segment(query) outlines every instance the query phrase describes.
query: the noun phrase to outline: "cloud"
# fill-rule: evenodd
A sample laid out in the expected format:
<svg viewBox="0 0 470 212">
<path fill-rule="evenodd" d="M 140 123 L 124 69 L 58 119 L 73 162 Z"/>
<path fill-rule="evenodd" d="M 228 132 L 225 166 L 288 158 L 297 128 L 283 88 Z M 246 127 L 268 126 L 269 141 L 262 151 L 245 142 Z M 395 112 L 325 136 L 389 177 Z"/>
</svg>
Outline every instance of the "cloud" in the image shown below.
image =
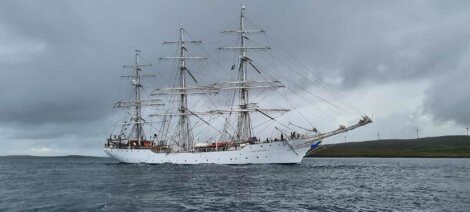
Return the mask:
<svg viewBox="0 0 470 212">
<path fill-rule="evenodd" d="M 57 155 L 61 153 L 61 151 L 56 149 L 51 149 L 46 147 L 42 147 L 36 148 L 37 147 L 33 147 L 28 150 L 34 155 L 43 156 Z"/>
<path fill-rule="evenodd" d="M 470 89 L 470 77 L 469 73 L 470 67 L 470 55 L 467 50 L 467 55 L 461 63 L 456 66 L 456 71 L 446 71 L 445 75 L 438 78 L 434 81 L 434 85 L 426 91 L 426 98 L 424 102 L 424 110 L 434 118 L 437 122 L 445 122 L 451 120 L 464 126 L 470 126 L 470 114 L 468 110 L 468 105 L 470 105 L 470 96 L 468 92 Z"/>
<path fill-rule="evenodd" d="M 3 46 L 0 50 L 0 62 L 5 63 L 17 63 L 24 62 L 28 58 L 30 58 L 42 53 L 47 50 L 47 43 L 39 39 L 31 39 L 20 37 L 2 24 L 0 22 L 0 46 Z"/>
</svg>

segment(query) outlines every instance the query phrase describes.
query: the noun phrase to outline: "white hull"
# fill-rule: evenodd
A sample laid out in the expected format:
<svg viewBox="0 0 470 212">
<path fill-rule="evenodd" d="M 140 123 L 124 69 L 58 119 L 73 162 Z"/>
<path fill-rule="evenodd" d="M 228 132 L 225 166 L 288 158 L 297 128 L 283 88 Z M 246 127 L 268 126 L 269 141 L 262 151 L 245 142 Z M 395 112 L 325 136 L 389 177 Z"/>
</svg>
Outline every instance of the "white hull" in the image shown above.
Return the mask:
<svg viewBox="0 0 470 212">
<path fill-rule="evenodd" d="M 252 164 L 275 163 L 285 164 L 300 163 L 302 159 L 310 148 L 310 145 L 315 141 L 304 139 L 294 139 L 296 140 L 283 141 L 279 141 L 268 143 L 251 144 L 237 150 L 226 151 L 204 152 L 167 153 L 155 153 L 148 149 L 128 149 L 104 148 L 105 153 L 111 157 L 116 159 L 121 162 L 128 163 L 140 163 L 159 164 L 163 163 L 184 164 Z"/>
</svg>

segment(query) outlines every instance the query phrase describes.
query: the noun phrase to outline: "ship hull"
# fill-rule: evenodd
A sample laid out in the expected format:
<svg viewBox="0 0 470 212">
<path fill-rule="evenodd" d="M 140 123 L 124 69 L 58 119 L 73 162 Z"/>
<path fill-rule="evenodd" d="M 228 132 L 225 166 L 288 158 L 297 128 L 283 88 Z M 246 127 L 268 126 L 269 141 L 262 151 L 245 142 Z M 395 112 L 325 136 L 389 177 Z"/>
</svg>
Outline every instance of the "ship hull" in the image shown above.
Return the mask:
<svg viewBox="0 0 470 212">
<path fill-rule="evenodd" d="M 148 149 L 128 149 L 104 148 L 104 152 L 111 157 L 121 162 L 128 163 L 137 163 L 160 164 L 164 163 L 181 164 L 265 164 L 269 163 L 286 164 L 296 164 L 300 163 L 313 142 L 305 139 L 295 139 L 297 140 L 281 141 L 267 143 L 251 144 L 237 150 L 225 151 L 203 152 L 164 153 L 156 153 Z"/>
</svg>

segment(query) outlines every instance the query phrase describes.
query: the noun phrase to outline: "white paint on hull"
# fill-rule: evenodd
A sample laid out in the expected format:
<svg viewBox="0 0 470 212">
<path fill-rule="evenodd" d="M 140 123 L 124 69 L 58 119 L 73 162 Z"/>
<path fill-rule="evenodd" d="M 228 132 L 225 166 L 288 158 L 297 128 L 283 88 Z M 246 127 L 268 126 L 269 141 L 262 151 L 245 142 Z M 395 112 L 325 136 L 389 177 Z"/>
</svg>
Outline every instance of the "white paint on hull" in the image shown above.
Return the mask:
<svg viewBox="0 0 470 212">
<path fill-rule="evenodd" d="M 314 142 L 303 139 L 286 141 L 296 150 L 294 152 L 289 145 L 285 141 L 281 141 L 269 143 L 263 143 L 248 145 L 238 150 L 226 151 L 204 152 L 167 153 L 155 153 L 148 149 L 126 149 L 104 148 L 105 153 L 111 157 L 125 163 L 140 163 L 159 164 L 163 163 L 184 164 L 201 164 L 205 163 L 214 164 L 251 164 L 274 163 L 300 163 L 302 159 L 310 148 L 310 144 Z"/>
</svg>

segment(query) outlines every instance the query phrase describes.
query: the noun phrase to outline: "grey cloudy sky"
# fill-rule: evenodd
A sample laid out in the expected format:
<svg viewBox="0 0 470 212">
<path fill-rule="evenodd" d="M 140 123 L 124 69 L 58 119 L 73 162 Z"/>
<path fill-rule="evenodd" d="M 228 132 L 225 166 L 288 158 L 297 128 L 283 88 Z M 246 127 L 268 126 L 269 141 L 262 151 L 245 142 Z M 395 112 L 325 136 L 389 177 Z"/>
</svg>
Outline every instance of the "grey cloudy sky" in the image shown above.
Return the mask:
<svg viewBox="0 0 470 212">
<path fill-rule="evenodd" d="M 17 154 L 53 155 L 71 154 L 102 155 L 100 148 L 109 130 L 113 111 L 110 106 L 122 96 L 122 82 L 118 76 L 126 72 L 119 67 L 130 62 L 133 48 L 141 48 L 148 62 L 158 63 L 157 57 L 169 54 L 160 44 L 166 40 L 172 40 L 178 27 L 183 24 L 193 37 L 207 41 L 208 53 L 215 57 L 215 49 L 221 42 L 220 31 L 235 20 L 239 13 L 240 1 L 218 1 L 212 0 L 174 1 L 11 1 L 0 1 L 0 124 L 0 155 Z M 286 1 L 246 1 L 248 18 L 266 30 L 269 36 L 288 51 L 309 70 L 301 70 L 307 76 L 316 76 L 366 113 L 374 115 L 375 125 L 347 134 L 349 140 L 375 139 L 378 131 L 383 138 L 413 138 L 417 126 L 425 137 L 446 134 L 464 134 L 466 126 L 470 125 L 470 95 L 468 91 L 470 87 L 470 1 L 409 1 L 330 1 Z M 287 77 L 292 73 L 287 69 L 277 68 L 279 78 Z M 308 114 L 316 108 L 299 108 Z M 330 142 L 342 141 L 344 137 L 336 137 Z M 311 116 L 312 122 L 322 122 Z"/>
</svg>

